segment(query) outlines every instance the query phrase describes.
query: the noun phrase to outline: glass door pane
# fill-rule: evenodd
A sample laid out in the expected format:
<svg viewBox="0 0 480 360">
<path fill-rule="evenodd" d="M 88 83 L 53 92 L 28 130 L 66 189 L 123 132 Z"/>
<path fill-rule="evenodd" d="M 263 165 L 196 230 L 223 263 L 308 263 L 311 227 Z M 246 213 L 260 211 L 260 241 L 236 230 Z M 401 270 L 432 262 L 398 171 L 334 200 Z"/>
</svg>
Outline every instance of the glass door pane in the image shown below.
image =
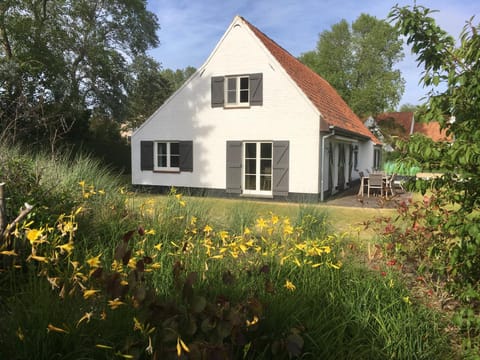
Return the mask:
<svg viewBox="0 0 480 360">
<path fill-rule="evenodd" d="M 244 148 L 244 190 L 248 193 L 270 193 L 272 189 L 272 143 L 245 143 Z"/>
</svg>

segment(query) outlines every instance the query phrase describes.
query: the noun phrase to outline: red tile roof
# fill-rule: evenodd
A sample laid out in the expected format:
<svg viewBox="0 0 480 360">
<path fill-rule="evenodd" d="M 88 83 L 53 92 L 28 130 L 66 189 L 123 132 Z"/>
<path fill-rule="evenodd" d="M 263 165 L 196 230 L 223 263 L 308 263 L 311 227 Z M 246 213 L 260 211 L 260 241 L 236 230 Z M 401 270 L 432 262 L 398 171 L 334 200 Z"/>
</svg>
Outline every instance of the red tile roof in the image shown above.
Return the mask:
<svg viewBox="0 0 480 360">
<path fill-rule="evenodd" d="M 434 141 L 451 141 L 452 137 L 446 135 L 446 130 L 441 130 L 439 122 L 431 122 L 427 123 L 414 123 L 414 133 L 420 133 L 430 138 Z"/>
<path fill-rule="evenodd" d="M 374 117 L 377 122 L 389 119 L 393 119 L 395 123 L 400 125 L 405 128 L 405 134 L 407 138 L 410 134 L 419 133 L 424 135 L 430 138 L 434 141 L 450 141 L 451 137 L 447 136 L 446 131 L 440 129 L 440 125 L 438 122 L 434 122 L 424 123 L 414 122 L 414 118 L 414 112 L 391 112 L 387 113 L 384 113 Z M 413 123 L 413 133 L 412 130 L 412 121 Z"/>
<path fill-rule="evenodd" d="M 388 113 L 383 113 L 376 116 L 375 115 L 375 119 L 378 123 L 382 121 L 392 120 L 396 125 L 400 125 L 404 129 L 402 138 L 407 139 L 411 134 L 412 122 L 414 118 L 414 112 L 386 112 Z"/>
<path fill-rule="evenodd" d="M 370 138 L 374 143 L 379 144 L 380 142 L 368 129 L 358 117 L 350 108 L 332 86 L 318 74 L 302 63 L 257 28 L 242 18 L 242 19 L 265 46 L 266 48 L 275 58 L 313 104 L 319 111 L 327 126 L 332 126 Z"/>
</svg>

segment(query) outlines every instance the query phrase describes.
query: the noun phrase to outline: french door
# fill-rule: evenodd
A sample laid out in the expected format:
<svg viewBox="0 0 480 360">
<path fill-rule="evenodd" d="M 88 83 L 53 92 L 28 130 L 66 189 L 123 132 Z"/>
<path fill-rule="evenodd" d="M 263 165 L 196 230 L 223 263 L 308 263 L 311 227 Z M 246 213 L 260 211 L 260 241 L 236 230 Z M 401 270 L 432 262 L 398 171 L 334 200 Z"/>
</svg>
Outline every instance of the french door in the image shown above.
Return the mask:
<svg viewBox="0 0 480 360">
<path fill-rule="evenodd" d="M 272 142 L 245 142 L 243 152 L 244 169 L 243 180 L 243 192 L 247 194 L 272 195 Z"/>
</svg>

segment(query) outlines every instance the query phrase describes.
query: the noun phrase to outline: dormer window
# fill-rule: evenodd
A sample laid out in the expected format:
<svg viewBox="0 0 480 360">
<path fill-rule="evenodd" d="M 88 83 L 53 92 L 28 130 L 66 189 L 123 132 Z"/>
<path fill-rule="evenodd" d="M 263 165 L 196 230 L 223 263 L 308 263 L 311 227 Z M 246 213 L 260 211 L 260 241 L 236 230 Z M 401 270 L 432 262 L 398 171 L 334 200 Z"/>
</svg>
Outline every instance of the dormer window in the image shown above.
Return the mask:
<svg viewBox="0 0 480 360">
<path fill-rule="evenodd" d="M 263 106 L 263 78 L 262 73 L 256 73 L 252 74 L 220 76 L 211 77 L 211 106 L 215 108 L 216 107 L 233 108 L 231 107 L 240 107 Z"/>
<path fill-rule="evenodd" d="M 225 106 L 248 106 L 250 101 L 250 95 L 249 85 L 250 81 L 248 76 L 238 76 L 234 77 L 227 77 L 225 83 L 225 97 L 226 101 Z"/>
</svg>

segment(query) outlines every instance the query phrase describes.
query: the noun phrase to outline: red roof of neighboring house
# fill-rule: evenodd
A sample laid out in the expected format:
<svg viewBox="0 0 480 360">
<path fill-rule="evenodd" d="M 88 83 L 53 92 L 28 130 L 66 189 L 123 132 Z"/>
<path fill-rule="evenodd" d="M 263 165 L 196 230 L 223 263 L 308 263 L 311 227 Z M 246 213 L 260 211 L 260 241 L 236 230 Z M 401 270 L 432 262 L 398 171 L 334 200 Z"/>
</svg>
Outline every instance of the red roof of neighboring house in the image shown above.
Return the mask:
<svg viewBox="0 0 480 360">
<path fill-rule="evenodd" d="M 412 127 L 412 122 L 414 118 L 414 112 L 389 112 L 387 113 L 383 113 L 376 116 L 375 119 L 378 122 L 391 119 L 396 123 L 394 124 L 400 125 L 405 131 L 405 138 L 408 138 L 411 133 Z"/>
<path fill-rule="evenodd" d="M 420 133 L 430 138 L 434 141 L 451 141 L 453 137 L 447 135 L 445 129 L 441 130 L 439 122 L 430 122 L 428 123 L 415 123 L 414 128 L 414 133 Z"/>
<path fill-rule="evenodd" d="M 258 29 L 243 18 L 242 19 L 276 59 L 284 69 L 319 111 L 327 126 L 332 126 L 370 138 L 376 145 L 381 143 L 368 129 L 358 117 L 350 108 L 332 86 L 318 74 L 302 63 Z"/>
<path fill-rule="evenodd" d="M 387 113 L 383 113 L 375 117 L 376 122 L 389 119 L 393 119 L 395 123 L 400 125 L 405 129 L 405 133 L 406 137 L 415 133 L 419 133 L 424 135 L 430 138 L 434 141 L 447 141 L 451 140 L 451 137 L 447 136 L 446 131 L 440 129 L 440 125 L 438 122 L 434 122 L 424 123 L 414 122 L 414 112 L 391 112 Z M 413 123 L 413 132 L 412 129 L 412 121 Z"/>
</svg>

